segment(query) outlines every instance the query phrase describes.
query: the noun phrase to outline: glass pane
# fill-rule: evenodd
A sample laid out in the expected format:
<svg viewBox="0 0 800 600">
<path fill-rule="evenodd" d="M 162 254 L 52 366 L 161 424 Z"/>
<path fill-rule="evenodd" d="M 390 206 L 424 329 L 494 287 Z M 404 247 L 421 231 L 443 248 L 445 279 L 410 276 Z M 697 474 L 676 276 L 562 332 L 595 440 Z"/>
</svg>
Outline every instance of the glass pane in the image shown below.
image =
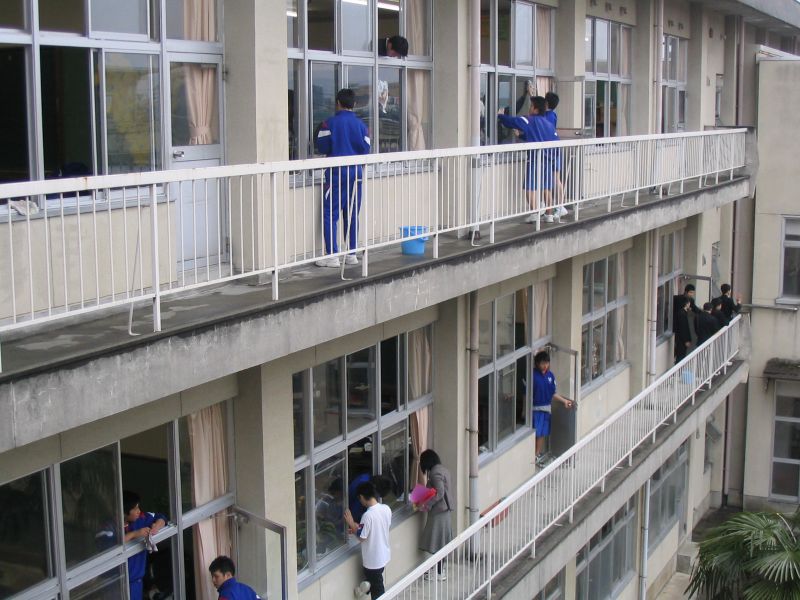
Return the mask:
<svg viewBox="0 0 800 600">
<path fill-rule="evenodd" d="M 478 399 L 479 403 L 478 410 L 478 435 L 479 453 L 487 452 L 491 450 L 490 445 L 490 403 L 491 383 L 492 375 L 488 375 L 479 379 L 478 386 Z"/>
<path fill-rule="evenodd" d="M 347 478 L 348 485 L 346 501 L 355 521 L 360 522 L 365 509 L 358 499 L 357 494 L 357 488 L 363 483 L 370 482 L 375 474 L 373 456 L 375 436 L 366 436 L 347 447 Z"/>
<path fill-rule="evenodd" d="M 431 326 L 426 326 L 408 333 L 408 377 L 409 399 L 413 400 L 431 393 L 433 389 L 432 330 Z"/>
<path fill-rule="evenodd" d="M 491 0 L 481 0 L 480 6 L 481 10 L 480 21 L 481 51 L 481 64 L 491 64 Z"/>
<path fill-rule="evenodd" d="M 497 0 L 498 19 L 497 30 L 497 64 L 504 66 L 511 66 L 511 12 L 512 4 L 511 0 Z"/>
<path fill-rule="evenodd" d="M 38 0 L 39 4 L 39 26 L 42 31 L 51 31 L 75 33 L 83 34 L 85 30 L 85 0 Z"/>
<path fill-rule="evenodd" d="M 318 464 L 315 468 L 314 488 L 315 492 L 316 542 L 316 556 L 318 560 L 334 550 L 341 547 L 345 544 L 345 531 L 343 515 L 345 467 L 343 454 L 338 454 Z"/>
<path fill-rule="evenodd" d="M 407 83 L 408 87 L 407 102 L 407 149 L 411 151 L 429 149 L 432 144 L 431 93 L 431 72 L 426 70 L 407 69 Z"/>
<path fill-rule="evenodd" d="M 515 98 L 514 77 L 510 75 L 497 75 L 498 85 L 498 107 L 503 110 L 505 115 L 515 115 Z M 516 139 L 511 130 L 504 127 L 498 124 L 497 129 L 497 143 L 514 143 Z"/>
<path fill-rule="evenodd" d="M 307 567 L 308 563 L 308 559 L 307 546 L 308 542 L 306 502 L 306 476 L 307 470 L 304 469 L 295 473 L 295 486 L 294 490 L 295 496 L 296 547 L 297 563 L 298 572 Z"/>
<path fill-rule="evenodd" d="M 299 47 L 299 26 L 298 5 L 297 0 L 286 0 L 287 33 L 287 47 L 291 48 L 295 48 Z"/>
<path fill-rule="evenodd" d="M 381 414 L 385 415 L 397 410 L 402 401 L 401 372 L 400 360 L 402 355 L 399 351 L 400 337 L 394 337 L 380 342 L 380 367 L 381 375 L 380 382 L 381 388 L 380 392 Z"/>
<path fill-rule="evenodd" d="M 773 463 L 772 478 L 772 493 L 774 494 L 792 497 L 797 497 L 800 486 L 800 465 L 780 463 Z"/>
<path fill-rule="evenodd" d="M 607 137 L 609 134 L 606 125 L 607 121 L 606 116 L 607 94 L 607 89 L 610 82 L 604 81 L 597 81 L 596 86 L 597 92 L 596 96 L 595 127 L 595 133 L 596 137 Z"/>
<path fill-rule="evenodd" d="M 406 422 L 403 421 L 383 431 L 382 438 L 381 477 L 386 488 L 380 491 L 383 503 L 389 506 L 393 511 L 403 507 L 406 503 L 405 492 L 408 488 L 406 462 L 409 450 L 409 439 L 406 430 Z"/>
<path fill-rule="evenodd" d="M 102 2 L 96 1 L 91 2 L 91 27 L 93 31 L 148 35 L 148 0 L 103 0 Z"/>
<path fill-rule="evenodd" d="M 315 140 L 319 127 L 324 120 L 335 113 L 336 106 L 335 97 L 339 89 L 339 73 L 336 64 L 312 62 L 311 67 L 311 86 L 312 100 L 310 125 L 312 129 L 311 139 Z M 311 152 L 314 153 L 314 144 L 310 143 Z"/>
<path fill-rule="evenodd" d="M 183 535 L 185 579 L 186 598 L 213 598 L 218 595 L 212 584 L 208 569 L 207 555 L 209 547 L 213 548 L 212 553 L 233 556 L 232 533 L 231 529 L 232 517 L 227 510 L 219 512 L 191 527 L 184 529 Z"/>
<path fill-rule="evenodd" d="M 603 373 L 604 367 L 604 342 L 605 338 L 604 329 L 604 320 L 600 319 L 593 322 L 592 327 L 591 358 L 591 362 L 590 367 L 592 371 L 592 378 L 594 379 Z"/>
<path fill-rule="evenodd" d="M 105 53 L 106 73 L 106 105 L 108 174 L 156 170 L 160 165 L 160 102 L 158 56 L 138 54 Z"/>
<path fill-rule="evenodd" d="M 678 49 L 679 53 L 677 64 L 677 80 L 681 82 L 687 82 L 688 53 L 688 40 L 680 40 Z"/>
<path fill-rule="evenodd" d="M 491 141 L 489 127 L 493 121 L 486 116 L 492 114 L 490 106 L 486 103 L 490 100 L 488 96 L 489 90 L 489 73 L 480 73 L 480 141 L 481 145 L 488 145 Z"/>
<path fill-rule="evenodd" d="M 784 248 L 783 273 L 783 282 L 782 293 L 786 296 L 800 296 L 800 248 Z"/>
<path fill-rule="evenodd" d="M 342 46 L 343 51 L 367 52 L 371 50 L 371 32 L 369 3 L 365 0 L 341 0 Z M 311 6 L 309 6 L 309 14 L 311 11 Z"/>
<path fill-rule="evenodd" d="M 0 45 L 0 79 L 5 82 L 8 93 L 3 94 L 0 100 L 0 129 L 3 133 L 4 142 L 0 148 L 0 182 L 22 181 L 30 179 L 28 143 L 28 129 L 27 116 L 28 98 L 26 78 L 26 49 L 21 46 L 10 46 Z M 43 97 L 43 105 L 47 101 Z"/>
<path fill-rule="evenodd" d="M 606 329 L 605 368 L 607 369 L 613 366 L 616 362 L 617 316 L 617 310 L 611 310 L 607 316 Z"/>
<path fill-rule="evenodd" d="M 617 255 L 615 254 L 608 257 L 607 264 L 608 286 L 607 286 L 609 302 L 615 300 L 622 295 L 617 288 Z"/>
<path fill-rule="evenodd" d="M 668 68 L 667 79 L 674 81 L 677 79 L 678 53 L 678 38 L 672 37 L 668 37 L 667 50 L 669 59 L 668 62 Z"/>
<path fill-rule="evenodd" d="M 796 423 L 776 421 L 775 427 L 774 451 L 773 455 L 778 458 L 785 458 L 789 459 L 800 460 L 800 423 Z"/>
<path fill-rule="evenodd" d="M 614 329 L 610 332 L 609 337 L 614 339 L 613 346 L 608 346 L 613 349 L 615 362 L 625 360 L 627 356 L 626 352 L 627 342 L 627 324 L 626 320 L 627 306 L 620 306 L 616 311 L 616 316 L 614 325 Z"/>
<path fill-rule="evenodd" d="M 378 4 L 378 40 L 385 40 L 392 36 L 398 35 L 400 31 L 400 0 L 381 0 Z"/>
<path fill-rule="evenodd" d="M 550 282 L 546 281 L 538 283 L 533 286 L 533 340 L 539 340 L 549 335 L 550 331 Z"/>
<path fill-rule="evenodd" d="M 347 87 L 353 90 L 355 97 L 355 101 L 354 112 L 366 125 L 369 132 L 373 130 L 372 112 L 374 95 L 373 94 L 372 75 L 373 67 L 359 66 L 346 66 L 346 77 Z"/>
<path fill-rule="evenodd" d="M 216 64 L 170 62 L 172 146 L 219 144 L 218 72 Z"/>
<path fill-rule="evenodd" d="M 515 114 L 519 116 L 527 116 L 530 112 L 531 98 L 536 95 L 537 95 L 533 78 L 529 78 L 517 77 L 515 95 L 516 99 L 515 110 Z"/>
<path fill-rule="evenodd" d="M 140 497 L 140 511 L 158 513 L 170 518 L 169 472 L 168 462 L 170 454 L 168 443 L 168 427 L 163 425 L 120 440 L 120 454 L 123 490 L 133 492 Z"/>
<path fill-rule="evenodd" d="M 589 369 L 590 360 L 589 359 L 589 351 L 590 337 L 588 325 L 583 325 L 581 333 L 581 380 L 583 385 L 587 384 L 591 379 L 591 373 Z"/>
<path fill-rule="evenodd" d="M 121 543 L 121 530 L 122 518 L 120 509 L 121 503 L 118 486 L 118 458 L 115 444 L 61 463 L 61 488 L 64 525 L 64 541 L 67 567 L 71 567 L 84 561 L 101 552 Z"/>
<path fill-rule="evenodd" d="M 498 443 L 502 441 L 513 433 L 516 420 L 516 410 L 515 405 L 516 363 L 513 363 L 498 372 L 497 382 L 497 401 L 498 405 L 497 412 Z"/>
<path fill-rule="evenodd" d="M 620 70 L 620 25 L 616 23 L 610 23 L 610 74 L 619 74 Z"/>
<path fill-rule="evenodd" d="M 631 28 L 623 26 L 621 29 L 620 46 L 620 76 L 625 77 L 631 77 Z"/>
<path fill-rule="evenodd" d="M 552 20 L 554 12 L 551 8 L 536 6 L 536 62 L 537 68 L 549 70 L 554 68 L 552 53 Z M 547 90 L 538 90 L 538 95 L 543 95 Z"/>
<path fill-rule="evenodd" d="M 516 389 L 515 398 L 516 402 L 515 407 L 515 421 L 518 428 L 527 425 L 528 405 L 526 394 L 527 379 L 531 371 L 531 364 L 530 355 L 520 358 L 516 362 Z"/>
<path fill-rule="evenodd" d="M 619 128 L 620 123 L 619 120 L 621 115 L 619 113 L 619 88 L 621 84 L 617 82 L 611 82 L 609 86 L 609 127 L 608 136 L 614 136 L 621 135 Z"/>
<path fill-rule="evenodd" d="M 593 277 L 593 265 L 591 263 L 583 266 L 582 306 L 582 315 L 589 314 L 592 310 L 592 295 L 591 293 Z"/>
<path fill-rule="evenodd" d="M 338 358 L 312 368 L 313 393 L 314 445 L 317 446 L 338 437 L 343 434 L 342 421 L 342 360 Z"/>
<path fill-rule="evenodd" d="M 585 71 L 588 73 L 593 73 L 594 71 L 593 55 L 594 47 L 594 37 L 593 24 L 594 20 L 588 17 L 585 22 L 585 41 L 584 45 L 585 61 Z"/>
<path fill-rule="evenodd" d="M 776 396 L 776 416 L 796 418 L 800 418 L 800 398 L 781 395 Z"/>
<path fill-rule="evenodd" d="M 3 0 L 0 4 L 0 28 L 25 29 L 25 13 L 24 0 Z"/>
<path fill-rule="evenodd" d="M 608 73 L 609 61 L 609 22 L 599 19 L 595 21 L 595 38 L 594 42 L 596 63 L 596 73 Z"/>
<path fill-rule="evenodd" d="M 409 45 L 409 54 L 413 56 L 430 56 L 430 11 L 431 4 L 430 0 L 406 0 L 405 6 L 406 12 L 406 33 Z M 394 3 L 399 6 L 399 0 L 392 0 L 392 2 L 384 2 L 383 0 L 377 5 L 380 7 L 386 5 L 388 6 Z"/>
<path fill-rule="evenodd" d="M 672 234 L 669 234 L 661 236 L 660 241 L 659 273 L 661 275 L 669 273 L 673 271 L 673 257 L 674 251 L 673 242 L 674 242 Z"/>
<path fill-rule="evenodd" d="M 347 380 L 347 411 L 348 431 L 352 431 L 377 420 L 375 402 L 376 391 L 375 386 L 376 363 L 375 358 L 375 346 L 367 348 L 346 356 Z"/>
<path fill-rule="evenodd" d="M 308 4 L 307 10 L 308 28 L 308 48 L 315 50 L 335 51 L 335 0 L 317 0 Z"/>
<path fill-rule="evenodd" d="M 0 511 L 3 515 L 3 525 L 0 529 L 0 585 L 0 593 L 5 597 L 9 597 L 34 585 L 53 575 L 50 565 L 49 552 L 48 516 L 46 486 L 44 473 L 40 472 L 21 478 L 0 486 Z"/>
<path fill-rule="evenodd" d="M 596 117 L 596 83 L 592 81 L 587 81 L 585 84 L 584 109 L 584 134 L 590 136 L 596 136 L 596 125 L 595 121 Z"/>
<path fill-rule="evenodd" d="M 45 178 L 71 177 L 94 174 L 91 103 L 91 72 L 89 51 L 85 49 L 43 46 L 40 51 L 41 61 L 42 117 Z"/>
<path fill-rule="evenodd" d="M 127 598 L 126 589 L 126 578 L 124 565 L 121 565 L 84 583 L 70 591 L 69 596 L 71 600 L 123 600 Z"/>
<path fill-rule="evenodd" d="M 518 66 L 533 66 L 533 17 L 534 11 L 532 5 L 517 2 L 515 5 L 515 24 L 514 28 L 515 32 L 515 61 Z"/>
<path fill-rule="evenodd" d="M 514 314 L 515 348 L 519 349 L 527 345 L 529 338 L 529 332 L 527 327 L 529 306 L 529 288 L 524 288 L 514 293 L 514 302 L 515 300 Z"/>
<path fill-rule="evenodd" d="M 300 76 L 299 72 L 300 66 L 300 61 L 292 60 L 288 60 L 288 124 L 289 146 L 289 160 L 296 160 L 299 156 L 299 141 L 298 137 L 299 131 L 299 99 L 300 87 L 299 89 Z"/>
<path fill-rule="evenodd" d="M 203 41 L 218 41 L 221 27 L 217 27 L 217 0 L 204 0 L 200 2 L 188 2 L 184 0 L 165 0 L 167 37 L 171 39 L 177 39 Z M 287 3 L 287 14 L 289 9 Z"/>
<path fill-rule="evenodd" d="M 178 420 L 182 506 L 184 511 L 204 504 L 227 493 L 228 489 L 227 456 L 227 404 L 218 403 L 186 416 Z"/>
<path fill-rule="evenodd" d="M 294 457 L 296 458 L 305 454 L 305 446 L 306 442 L 305 429 L 305 416 L 307 376 L 307 372 L 304 371 L 293 374 L 292 378 L 293 388 L 293 420 L 294 442 Z"/>
<path fill-rule="evenodd" d="M 686 90 L 678 90 L 677 101 L 677 122 L 678 128 L 682 130 L 685 126 L 686 114 Z"/>
<path fill-rule="evenodd" d="M 379 148 L 380 153 L 402 151 L 402 134 L 401 125 L 402 105 L 401 72 L 400 68 L 386 67 L 379 68 L 378 95 Z"/>
<path fill-rule="evenodd" d="M 592 309 L 595 311 L 604 307 L 606 303 L 606 260 L 599 260 L 594 263 L 593 272 L 593 292 Z"/>
<path fill-rule="evenodd" d="M 479 366 L 483 366 L 493 361 L 492 336 L 492 302 L 480 305 L 479 309 Z"/>
<path fill-rule="evenodd" d="M 513 293 L 496 300 L 496 334 L 497 352 L 496 356 L 499 358 L 513 352 L 515 348 L 515 322 L 514 315 L 515 297 Z"/>
</svg>

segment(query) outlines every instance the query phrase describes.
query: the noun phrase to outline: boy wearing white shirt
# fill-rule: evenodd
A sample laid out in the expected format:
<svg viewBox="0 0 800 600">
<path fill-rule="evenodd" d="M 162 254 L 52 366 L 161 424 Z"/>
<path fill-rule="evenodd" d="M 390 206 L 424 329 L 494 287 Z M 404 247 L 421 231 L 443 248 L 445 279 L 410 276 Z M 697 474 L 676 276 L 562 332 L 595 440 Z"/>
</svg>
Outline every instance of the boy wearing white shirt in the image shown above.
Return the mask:
<svg viewBox="0 0 800 600">
<path fill-rule="evenodd" d="M 356 524 L 349 509 L 345 511 L 344 518 L 350 532 L 356 535 L 361 543 L 362 561 L 365 580 L 370 584 L 370 594 L 373 599 L 380 597 L 385 592 L 383 577 L 384 569 L 390 559 L 389 530 L 391 523 L 391 509 L 387 506 L 378 502 L 375 487 L 370 481 L 357 486 L 356 493 L 359 501 L 366 509 L 361 518 L 360 524 Z"/>
</svg>

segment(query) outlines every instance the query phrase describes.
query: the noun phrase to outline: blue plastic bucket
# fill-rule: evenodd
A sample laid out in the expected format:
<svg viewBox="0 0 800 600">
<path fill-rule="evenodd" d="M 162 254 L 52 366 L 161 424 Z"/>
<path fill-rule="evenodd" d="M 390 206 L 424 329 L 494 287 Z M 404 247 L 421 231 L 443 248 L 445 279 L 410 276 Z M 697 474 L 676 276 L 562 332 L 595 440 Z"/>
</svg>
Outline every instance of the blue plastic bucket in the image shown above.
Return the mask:
<svg viewBox="0 0 800 600">
<path fill-rule="evenodd" d="M 429 238 L 425 236 L 409 240 L 401 243 L 402 254 L 407 255 L 412 255 L 417 256 L 424 255 L 426 242 Z M 428 226 L 404 226 L 399 228 L 403 238 L 423 234 L 428 232 Z"/>
</svg>

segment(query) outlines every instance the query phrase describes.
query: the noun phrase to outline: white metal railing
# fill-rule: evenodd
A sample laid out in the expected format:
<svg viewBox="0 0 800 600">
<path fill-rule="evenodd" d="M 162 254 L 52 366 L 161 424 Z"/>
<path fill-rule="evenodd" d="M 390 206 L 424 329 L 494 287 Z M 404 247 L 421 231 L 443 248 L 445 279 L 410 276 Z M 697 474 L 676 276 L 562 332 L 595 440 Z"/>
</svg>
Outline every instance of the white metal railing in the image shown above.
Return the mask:
<svg viewBox="0 0 800 600">
<path fill-rule="evenodd" d="M 576 505 L 595 489 L 604 490 L 605 481 L 619 465 L 630 465 L 635 451 L 649 440 L 655 441 L 658 427 L 677 417 L 678 410 L 687 403 L 694 403 L 696 393 L 719 373 L 725 371 L 739 350 L 739 332 L 741 317 L 737 316 L 733 321 L 678 364 L 674 366 L 561 456 L 493 508 L 444 547 L 386 591 L 383 599 L 468 599 L 482 593 L 491 598 L 492 579 L 527 551 L 535 555 L 537 542 L 565 517 L 571 522 Z M 440 582 L 435 576 L 439 562 L 448 577 Z"/>
<path fill-rule="evenodd" d="M 31 323 L 149 299 L 153 304 L 154 330 L 160 330 L 160 299 L 171 294 L 252 275 L 272 275 L 272 297 L 278 299 L 280 271 L 311 263 L 324 256 L 322 210 L 323 172 L 338 171 L 344 180 L 349 166 L 362 165 L 363 201 L 358 222 L 356 249 L 361 256 L 361 275 L 367 275 L 370 252 L 430 235 L 433 256 L 437 258 L 440 235 L 488 224 L 490 242 L 494 241 L 496 225 L 506 220 L 534 214 L 537 229 L 547 201 L 572 207 L 575 221 L 586 202 L 605 200 L 627 196 L 637 205 L 640 190 L 682 188 L 729 176 L 745 164 L 745 129 L 574 141 L 459 148 L 340 158 L 306 160 L 15 183 L 0 185 L 0 281 L 0 331 L 23 327 Z M 529 163 L 540 181 L 558 156 L 561 170 L 554 194 L 538 191 L 529 198 L 523 190 Z M 426 226 L 427 232 L 404 236 L 401 226 Z"/>
</svg>

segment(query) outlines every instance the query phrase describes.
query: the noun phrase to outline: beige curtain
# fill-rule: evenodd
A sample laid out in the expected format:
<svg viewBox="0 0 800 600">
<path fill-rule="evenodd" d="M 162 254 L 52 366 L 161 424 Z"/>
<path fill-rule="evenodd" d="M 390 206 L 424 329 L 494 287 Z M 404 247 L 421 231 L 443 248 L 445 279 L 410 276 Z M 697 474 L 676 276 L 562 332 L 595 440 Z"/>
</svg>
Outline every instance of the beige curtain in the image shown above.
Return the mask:
<svg viewBox="0 0 800 600">
<path fill-rule="evenodd" d="M 537 6 L 536 11 L 536 63 L 538 68 L 548 69 L 552 69 L 551 42 L 551 21 L 553 10 L 546 7 Z"/>
<path fill-rule="evenodd" d="M 630 77 L 631 73 L 631 29 L 627 27 L 622 27 L 620 35 L 620 75 L 623 77 Z"/>
<path fill-rule="evenodd" d="M 413 452 L 411 470 L 415 475 L 414 481 L 409 481 L 409 488 L 412 489 L 417 483 L 425 485 L 427 476 L 423 475 L 419 467 L 419 458 L 422 452 L 426 450 L 428 446 L 430 406 L 426 406 L 412 414 L 410 418 L 411 437 Z"/>
<path fill-rule="evenodd" d="M 616 346 L 615 350 L 616 354 L 615 361 L 620 361 L 625 359 L 626 355 L 626 306 L 622 306 L 617 309 L 616 332 L 615 331 Z M 627 251 L 619 254 L 616 262 L 617 266 L 616 280 L 618 281 L 619 296 L 624 296 L 627 292 Z"/>
<path fill-rule="evenodd" d="M 427 42 L 428 20 L 429 13 L 428 8 L 428 0 L 406 0 L 405 8 L 406 10 L 406 31 L 409 44 L 409 54 L 416 56 L 423 56 L 428 54 Z"/>
<path fill-rule="evenodd" d="M 408 150 L 423 150 L 428 148 L 427 131 L 430 120 L 430 72 L 422 70 L 407 69 L 408 91 L 408 108 L 407 112 L 408 144 Z"/>
<path fill-rule="evenodd" d="M 526 342 L 529 338 L 528 315 L 528 288 L 526 288 L 517 291 L 515 295 L 516 300 L 515 305 L 515 328 L 522 324 L 524 328 L 524 338 Z"/>
<path fill-rule="evenodd" d="M 215 143 L 218 139 L 217 107 L 217 74 L 215 65 L 187 64 L 184 67 L 190 134 L 190 145 L 199 145 Z M 184 0 L 184 28 L 186 39 L 201 41 L 216 41 L 216 19 L 215 0 Z"/>
<path fill-rule="evenodd" d="M 409 398 L 413 400 L 421 397 L 431 392 L 432 388 L 432 359 L 429 335 L 431 330 L 427 326 L 413 331 L 408 334 L 408 366 Z"/>
<path fill-rule="evenodd" d="M 192 490 L 194 506 L 200 506 L 226 493 L 228 489 L 227 454 L 225 429 L 224 404 L 217 404 L 201 410 L 187 418 L 192 466 Z M 228 519 L 223 513 L 202 521 L 193 527 L 194 549 L 194 567 L 197 598 L 204 600 L 213 600 L 218 597 L 207 573 L 208 566 L 215 557 L 221 555 L 231 555 L 232 549 L 231 534 Z"/>
<path fill-rule="evenodd" d="M 552 91 L 556 91 L 555 79 L 552 77 L 542 76 L 536 77 L 536 93 L 540 96 L 544 96 L 548 92 Z"/>
<path fill-rule="evenodd" d="M 631 86 L 627 84 L 618 84 L 617 119 L 617 135 L 622 136 L 629 135 L 630 94 L 630 90 Z"/>
<path fill-rule="evenodd" d="M 549 296 L 549 292 L 550 280 L 538 283 L 533 286 L 533 340 L 544 338 L 548 334 Z"/>
</svg>

